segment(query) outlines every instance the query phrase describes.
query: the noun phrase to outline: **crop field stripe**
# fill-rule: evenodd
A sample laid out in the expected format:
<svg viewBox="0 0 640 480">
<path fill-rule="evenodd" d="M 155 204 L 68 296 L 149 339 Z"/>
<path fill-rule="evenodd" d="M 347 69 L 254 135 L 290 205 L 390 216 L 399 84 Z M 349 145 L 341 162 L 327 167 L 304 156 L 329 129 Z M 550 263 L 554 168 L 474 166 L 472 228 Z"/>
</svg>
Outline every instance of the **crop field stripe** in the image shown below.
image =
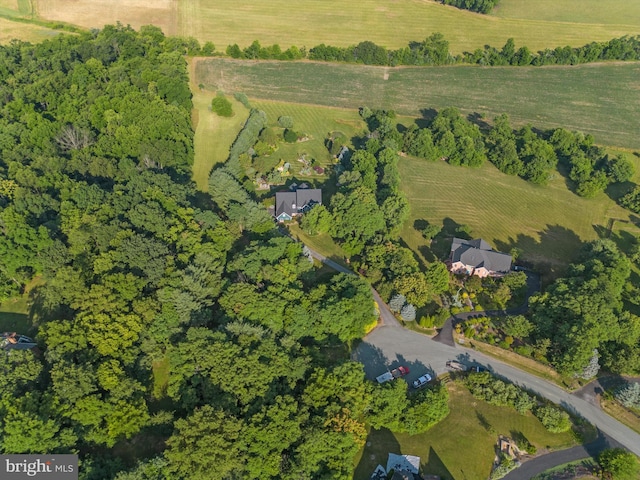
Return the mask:
<svg viewBox="0 0 640 480">
<path fill-rule="evenodd" d="M 640 138 L 637 134 L 637 127 L 640 123 L 640 63 L 630 62 L 605 63 L 566 67 L 489 67 L 467 66 L 392 68 L 309 62 L 257 62 L 216 58 L 198 60 L 196 67 L 196 82 L 211 90 L 241 91 L 253 98 L 356 109 L 364 104 L 374 108 L 391 108 L 402 114 L 417 116 L 425 109 L 456 106 L 466 113 L 478 113 L 488 120 L 503 112 L 508 113 L 516 126 L 529 123 L 542 128 L 555 128 L 560 126 L 593 134 L 599 144 L 640 149 Z"/>
<path fill-rule="evenodd" d="M 454 53 L 480 48 L 485 44 L 500 46 L 510 37 L 514 37 L 518 45 L 526 45 L 533 50 L 568 45 L 576 46 L 596 40 L 600 41 L 623 35 L 640 33 L 639 23 L 633 23 L 635 7 L 629 8 L 631 15 L 609 15 L 606 6 L 591 1 L 591 8 L 596 14 L 589 16 L 580 15 L 582 8 L 565 0 L 561 2 L 565 10 L 575 14 L 577 19 L 558 22 L 548 18 L 540 20 L 535 15 L 545 15 L 545 11 L 523 15 L 517 14 L 526 7 L 521 5 L 507 10 L 512 18 L 502 15 L 483 15 L 443 5 L 437 2 L 421 0 L 401 0 L 390 3 L 381 3 L 376 0 L 362 0 L 354 2 L 299 0 L 293 4 L 285 0 L 215 0 L 179 0 L 184 13 L 181 18 L 181 31 L 189 31 L 201 40 L 211 40 L 221 49 L 234 42 L 244 47 L 257 38 L 263 44 L 277 43 L 286 48 L 291 45 L 311 47 L 321 43 L 342 46 L 354 44 L 364 40 L 370 40 L 390 48 L 405 46 L 410 41 L 420 41 L 436 31 L 442 32 L 449 40 Z M 611 0 L 619 7 L 623 0 Z"/>
</svg>

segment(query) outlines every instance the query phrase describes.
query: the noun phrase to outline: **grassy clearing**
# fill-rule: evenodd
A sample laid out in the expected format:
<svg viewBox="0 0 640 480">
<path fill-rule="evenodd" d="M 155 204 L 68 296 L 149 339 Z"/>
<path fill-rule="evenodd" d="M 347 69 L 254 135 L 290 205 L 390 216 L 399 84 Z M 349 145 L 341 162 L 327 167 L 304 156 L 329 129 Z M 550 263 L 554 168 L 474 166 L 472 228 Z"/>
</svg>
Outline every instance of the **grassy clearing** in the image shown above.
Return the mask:
<svg viewBox="0 0 640 480">
<path fill-rule="evenodd" d="M 479 479 L 488 477 L 494 457 L 494 446 L 500 433 L 511 436 L 518 431 L 540 450 L 546 448 L 556 449 L 575 445 L 571 433 L 557 434 L 550 434 L 532 414 L 523 416 L 509 408 L 493 406 L 473 398 L 466 388 L 454 382 L 447 384 L 450 394 L 450 415 L 443 421 L 424 434 L 412 436 L 384 431 L 371 430 L 365 447 L 355 459 L 355 479 L 367 479 L 378 463 L 386 465 L 388 453 L 407 454 L 421 456 L 421 472 L 439 475 L 444 478 L 463 479 Z"/>
<path fill-rule="evenodd" d="M 13 39 L 17 39 L 34 43 L 37 43 L 60 34 L 62 32 L 41 26 L 22 22 L 15 22 L 5 18 L 0 18 L 0 44 L 5 44 Z M 5 10 L 0 6 L 0 16 L 5 16 Z"/>
<path fill-rule="evenodd" d="M 501 0 L 491 14 L 501 18 L 524 19 L 541 21 L 575 23 L 600 23 L 612 25 L 620 24 L 634 25 L 640 25 L 640 2 L 625 0 L 608 0 L 604 2 L 600 0 L 581 0 L 577 2 L 573 0 Z"/>
<path fill-rule="evenodd" d="M 429 250 L 416 227 L 416 220 L 424 220 L 443 226 L 445 231 L 453 235 L 456 225 L 469 224 L 474 237 L 482 237 L 500 250 L 508 252 L 513 246 L 522 250 L 522 259 L 545 266 L 550 273 L 565 266 L 574 259 L 582 242 L 597 239 L 599 231 L 606 230 L 609 219 L 621 219 L 614 225 L 614 232 L 618 235 L 620 228 L 632 235 L 640 235 L 640 230 L 632 222 L 632 214 L 616 205 L 605 193 L 594 199 L 579 198 L 566 187 L 565 179 L 559 175 L 546 186 L 536 186 L 518 178 L 505 175 L 488 163 L 477 170 L 451 166 L 443 162 L 430 162 L 407 157 L 400 160 L 401 186 L 411 205 L 411 214 L 400 235 L 409 247 L 432 259 L 434 250 L 440 256 L 447 255 L 451 239 L 442 235 Z"/>
<path fill-rule="evenodd" d="M 322 181 L 326 180 L 326 175 L 318 175 L 314 172 L 310 177 L 299 174 L 304 165 L 296 160 L 304 153 L 308 159 L 315 159 L 321 167 L 329 167 L 334 164 L 335 160 L 325 146 L 325 141 L 331 132 L 342 132 L 348 140 L 357 135 L 361 135 L 366 126 L 356 110 L 331 108 L 325 109 L 318 109 L 312 106 L 280 102 L 260 101 L 252 101 L 252 106 L 266 112 L 269 125 L 276 131 L 281 131 L 277 125 L 277 119 L 281 116 L 291 116 L 294 121 L 293 129 L 297 132 L 305 134 L 308 140 L 291 144 L 280 142 L 277 150 L 270 157 L 276 165 L 280 159 L 291 163 L 291 174 L 295 179 L 305 181 Z"/>
<path fill-rule="evenodd" d="M 193 178 L 199 190 L 207 192 L 209 174 L 214 166 L 225 161 L 228 157 L 230 148 L 250 112 L 242 104 L 231 97 L 227 97 L 233 105 L 234 116 L 229 118 L 220 117 L 211 111 L 211 101 L 215 97 L 215 93 L 201 91 L 196 88 L 193 92 L 193 99 L 194 109 L 192 117 L 195 130 L 194 141 L 195 155 L 193 169 Z"/>
<path fill-rule="evenodd" d="M 158 400 L 166 396 L 166 391 L 169 379 L 170 367 L 169 357 L 165 356 L 160 360 L 154 361 L 152 365 L 153 379 L 154 383 L 153 388 L 153 397 Z"/>
<path fill-rule="evenodd" d="M 626 408 L 625 408 L 617 402 L 613 400 L 603 400 L 601 400 L 601 408 L 608 414 L 636 432 L 640 434 L 640 412 L 637 413 Z"/>
<path fill-rule="evenodd" d="M 401 114 L 415 116 L 431 116 L 434 109 L 454 106 L 471 115 L 481 124 L 504 112 L 510 114 L 514 126 L 530 123 L 540 128 L 564 127 L 593 134 L 599 144 L 640 149 L 640 140 L 635 127 L 640 124 L 640 63 L 593 64 L 571 67 L 487 67 L 469 66 L 392 68 L 305 62 L 256 62 L 214 58 L 198 60 L 195 66 L 195 83 L 202 84 L 209 90 L 240 91 L 252 98 L 355 109 L 363 105 L 378 108 L 394 109 Z"/>
<path fill-rule="evenodd" d="M 19 297 L 17 298 L 8 300 L 1 304 L 0 305 L 0 332 L 8 331 L 12 332 L 15 331 L 24 334 L 28 333 L 33 326 L 28 314 L 29 309 L 28 305 L 28 301 L 26 297 Z"/>
<path fill-rule="evenodd" d="M 289 230 L 292 236 L 319 253 L 341 264 L 345 265 L 343 259 L 347 257 L 347 254 L 342 250 L 340 246 L 336 244 L 330 236 L 326 234 L 320 234 L 313 236 L 308 235 L 303 231 L 299 227 L 296 223 L 292 223 L 289 226 Z"/>
</svg>

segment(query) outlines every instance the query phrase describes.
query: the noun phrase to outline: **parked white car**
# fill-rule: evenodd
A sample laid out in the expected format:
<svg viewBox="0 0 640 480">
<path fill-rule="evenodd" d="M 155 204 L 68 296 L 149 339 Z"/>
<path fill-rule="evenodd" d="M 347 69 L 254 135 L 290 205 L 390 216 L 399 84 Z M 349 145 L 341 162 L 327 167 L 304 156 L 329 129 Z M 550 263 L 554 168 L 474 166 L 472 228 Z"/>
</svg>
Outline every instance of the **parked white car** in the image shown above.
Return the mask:
<svg viewBox="0 0 640 480">
<path fill-rule="evenodd" d="M 412 383 L 413 388 L 418 389 L 424 386 L 432 380 L 432 378 L 429 374 L 425 374 L 414 381 Z"/>
</svg>

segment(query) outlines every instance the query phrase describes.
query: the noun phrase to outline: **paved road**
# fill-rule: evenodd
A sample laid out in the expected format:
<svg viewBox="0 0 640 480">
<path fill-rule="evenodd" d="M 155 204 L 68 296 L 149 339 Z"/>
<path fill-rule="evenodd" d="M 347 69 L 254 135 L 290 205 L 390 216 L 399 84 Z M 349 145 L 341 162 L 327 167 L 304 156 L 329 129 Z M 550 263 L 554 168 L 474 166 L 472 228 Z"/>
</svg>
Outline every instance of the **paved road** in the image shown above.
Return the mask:
<svg viewBox="0 0 640 480">
<path fill-rule="evenodd" d="M 514 470 L 504 477 L 504 480 L 527 480 L 556 466 L 589 458 L 591 457 L 596 458 L 600 452 L 607 448 L 615 448 L 620 446 L 616 441 L 601 433 L 597 439 L 591 443 L 543 455 L 533 459 L 524 463 L 518 469 Z"/>
<path fill-rule="evenodd" d="M 409 366 L 411 372 L 406 380 L 411 381 L 428 370 L 438 375 L 446 372 L 446 361 L 456 359 L 466 364 L 480 364 L 485 366 L 492 372 L 580 415 L 606 434 L 636 454 L 640 456 L 640 435 L 604 413 L 596 406 L 583 399 L 570 394 L 553 384 L 481 353 L 466 348 L 438 343 L 425 336 L 410 330 L 382 325 L 365 337 L 354 353 L 354 358 L 365 364 L 365 371 L 371 379 L 386 369 L 387 365 L 396 366 L 403 364 Z"/>
<path fill-rule="evenodd" d="M 374 296 L 380 311 L 382 322 L 376 329 L 366 336 L 354 352 L 353 357 L 364 364 L 367 375 L 372 379 L 391 366 L 407 365 L 411 369 L 406 381 L 411 381 L 428 371 L 438 375 L 446 372 L 446 361 L 455 359 L 467 364 L 480 364 L 485 366 L 492 372 L 583 417 L 605 434 L 640 457 L 640 435 L 606 414 L 596 406 L 583 399 L 566 392 L 554 384 L 475 351 L 458 346 L 435 342 L 430 338 L 416 332 L 402 328 L 389 309 L 374 290 Z M 311 250 L 313 256 L 339 271 L 352 274 L 350 270 Z"/>
</svg>

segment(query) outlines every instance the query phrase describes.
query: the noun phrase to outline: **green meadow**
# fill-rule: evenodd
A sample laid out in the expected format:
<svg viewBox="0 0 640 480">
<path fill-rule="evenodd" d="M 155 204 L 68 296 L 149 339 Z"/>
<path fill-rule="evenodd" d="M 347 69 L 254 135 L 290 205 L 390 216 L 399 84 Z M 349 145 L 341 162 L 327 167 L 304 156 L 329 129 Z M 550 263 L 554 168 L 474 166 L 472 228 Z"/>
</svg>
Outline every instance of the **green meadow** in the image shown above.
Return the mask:
<svg viewBox="0 0 640 480">
<path fill-rule="evenodd" d="M 624 0 L 594 1 L 580 2 L 565 0 L 557 1 L 503 0 L 500 8 L 493 15 L 483 15 L 442 5 L 438 2 L 425 0 L 396 0 L 392 2 L 365 0 L 354 2 L 299 0 L 293 3 L 285 0 L 256 0 L 250 1 L 216 0 L 180 0 L 178 8 L 179 13 L 177 29 L 180 34 L 212 41 L 222 49 L 233 43 L 246 46 L 257 38 L 264 44 L 277 43 L 284 47 L 292 45 L 311 47 L 321 43 L 344 46 L 370 40 L 390 48 L 405 46 L 409 41 L 422 40 L 434 32 L 442 32 L 450 42 L 452 51 L 456 53 L 481 47 L 485 44 L 501 45 L 510 37 L 534 50 L 567 45 L 578 46 L 595 40 L 600 41 L 623 35 L 640 33 L 639 7 Z M 528 3 L 543 3 L 537 8 L 528 7 Z"/>
<path fill-rule="evenodd" d="M 640 150 L 640 136 L 636 133 L 640 121 L 640 63 L 609 63 L 562 67 L 489 67 L 467 66 L 388 68 L 355 65 L 303 62 L 256 62 L 215 58 L 198 60 L 195 65 L 195 82 L 212 91 L 242 92 L 255 99 L 357 109 L 361 106 L 392 109 L 401 114 L 417 117 L 433 115 L 433 110 L 453 106 L 474 117 L 481 124 L 504 112 L 509 114 L 515 126 L 530 123 L 539 128 L 563 127 L 593 134 L 599 144 Z"/>
<path fill-rule="evenodd" d="M 614 233 L 622 237 L 640 234 L 640 230 L 632 221 L 633 214 L 619 206 L 604 193 L 593 199 L 580 198 L 567 188 L 565 177 L 557 173 L 547 186 L 537 186 L 516 177 L 505 175 L 488 163 L 477 169 L 452 166 L 442 162 L 430 162 L 405 156 L 400 162 L 401 184 L 411 206 L 410 220 L 405 223 L 401 236 L 407 245 L 430 259 L 433 251 L 438 256 L 445 254 L 450 242 L 447 238 L 436 238 L 432 250 L 427 250 L 424 239 L 415 227 L 418 219 L 444 226 L 446 232 L 452 236 L 457 225 L 468 225 L 474 237 L 482 237 L 500 250 L 507 251 L 515 247 L 522 251 L 522 259 L 539 264 L 545 264 L 552 270 L 563 267 L 574 259 L 582 242 L 596 239 L 605 233 L 614 219 Z"/>
<path fill-rule="evenodd" d="M 367 444 L 356 457 L 354 479 L 359 480 L 367 480 L 379 463 L 386 467 L 388 453 L 415 455 L 421 457 L 421 473 L 426 474 L 435 474 L 442 478 L 458 480 L 488 478 L 495 453 L 495 447 L 499 434 L 511 437 L 520 433 L 539 449 L 546 448 L 557 449 L 574 445 L 575 441 L 570 433 L 556 434 L 549 433 L 531 413 L 521 415 L 511 408 L 493 406 L 473 398 L 466 388 L 458 383 L 447 383 L 450 395 L 449 405 L 451 411 L 448 417 L 425 433 L 412 436 L 405 434 L 394 434 L 387 430 L 371 430 L 367 439 Z"/>
</svg>

